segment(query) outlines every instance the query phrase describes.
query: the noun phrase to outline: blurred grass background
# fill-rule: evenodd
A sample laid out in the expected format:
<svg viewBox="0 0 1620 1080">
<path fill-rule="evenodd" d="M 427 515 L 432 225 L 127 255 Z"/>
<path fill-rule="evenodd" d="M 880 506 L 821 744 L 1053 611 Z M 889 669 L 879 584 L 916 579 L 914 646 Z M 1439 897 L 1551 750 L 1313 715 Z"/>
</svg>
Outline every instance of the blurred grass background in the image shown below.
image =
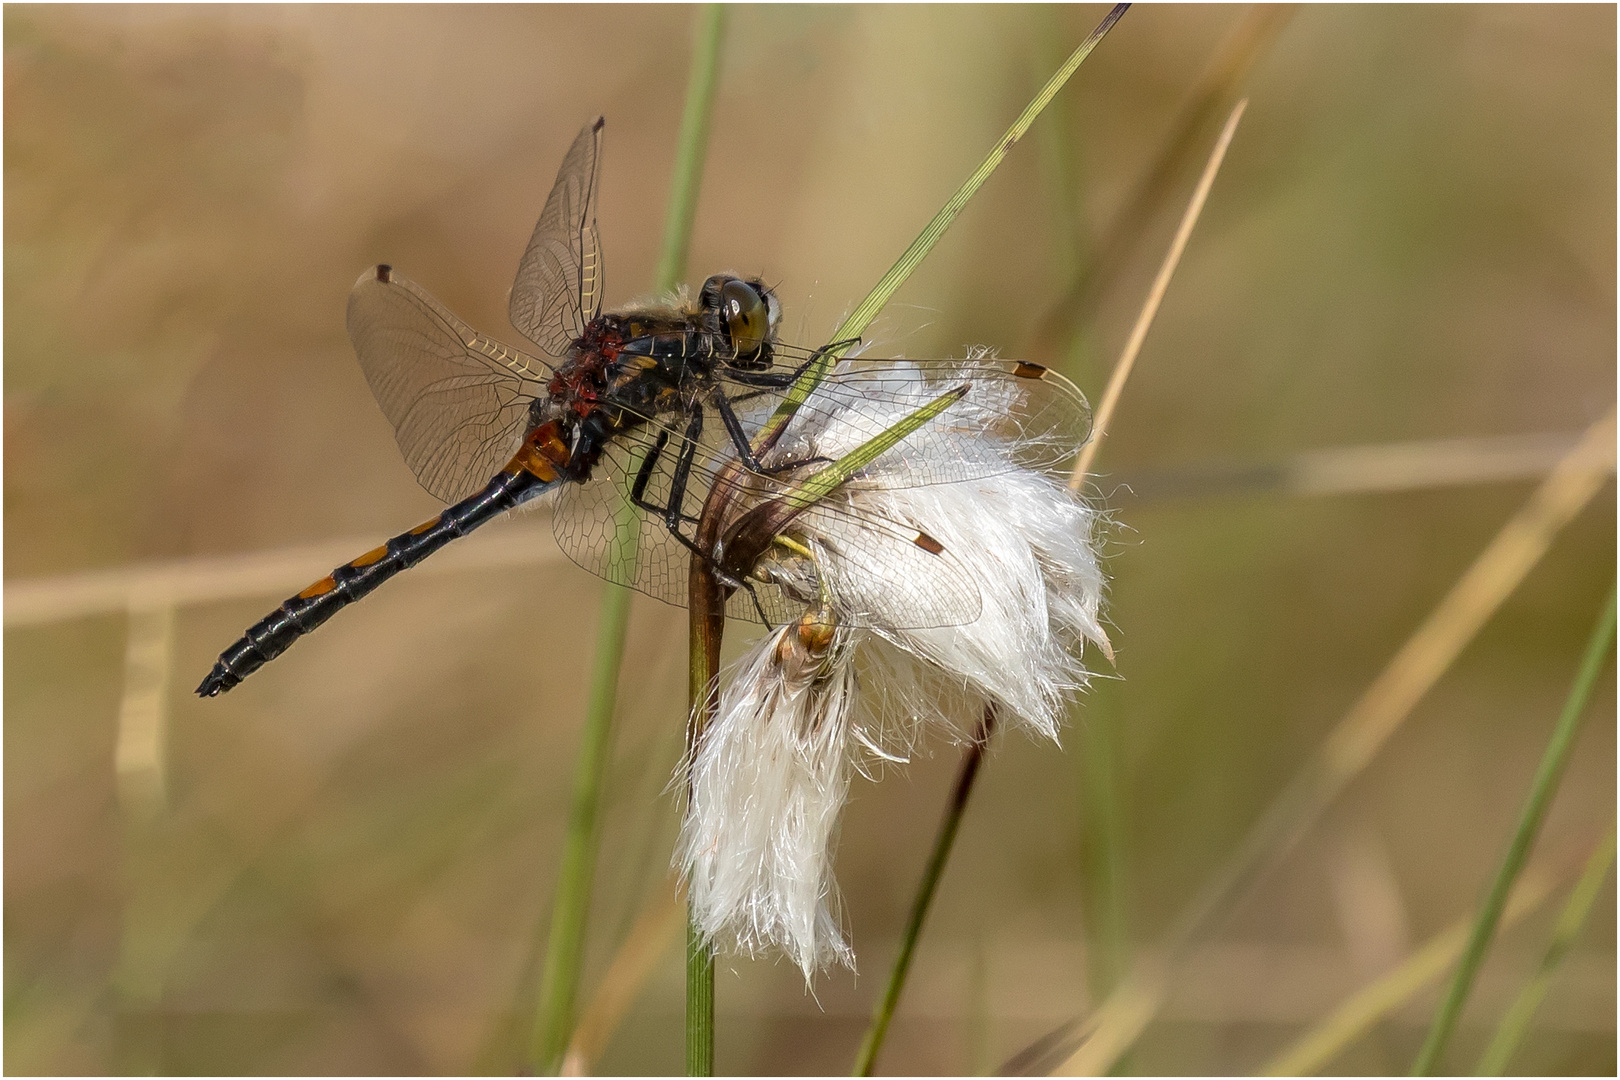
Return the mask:
<svg viewBox="0 0 1620 1080">
<path fill-rule="evenodd" d="M 1123 933 L 1150 943 L 1529 490 L 1523 482 L 1311 499 L 1266 494 L 1151 501 L 1122 486 L 1134 471 L 1277 459 L 1333 445 L 1582 430 L 1615 402 L 1615 13 L 1613 7 L 1300 9 L 1248 77 L 1249 110 L 1100 458 L 1119 671 L 1075 712 L 1111 761 L 1006 738 L 982 775 L 880 1066 L 887 1072 L 984 1071 L 1094 1001 L 1102 986 L 1097 821 L 1082 813 L 1082 780 L 1112 782 Z M 346 290 L 370 262 L 392 261 L 475 325 L 506 337 L 505 290 L 564 148 L 587 117 L 609 118 L 600 213 L 612 306 L 651 285 L 696 12 L 683 8 L 6 8 L 5 578 L 393 534 L 435 510 L 401 462 L 342 331 Z M 112 614 L 8 630 L 5 640 L 5 1064 L 9 1072 L 512 1072 L 525 1027 L 561 841 L 601 583 L 555 559 L 530 568 L 402 577 L 225 698 L 201 703 L 187 693 L 222 648 L 283 595 L 183 607 L 173 622 L 161 807 L 120 799 L 114 766 L 130 619 Z M 1330 815 L 1199 953 L 1126 1066 L 1145 1073 L 1253 1070 L 1350 991 L 1470 909 L 1499 857 L 1616 560 L 1611 481 Z M 1104 8 L 776 7 L 731 10 L 689 273 L 731 269 L 779 282 L 788 337 L 819 342 L 890 263 Z M 1241 9 L 1165 7 L 1130 11 L 900 294 L 870 336 L 909 356 L 958 354 L 978 342 L 1017 357 L 1133 190 Z M 956 758 L 942 748 L 878 785 L 856 782 L 837 863 L 861 973 L 824 976 L 812 999 L 786 964 L 721 964 L 717 1062 L 724 1073 L 846 1070 L 901 928 Z M 586 999 L 666 866 L 675 820 L 664 786 L 680 750 L 685 614 L 639 597 L 633 606 L 585 976 Z M 1609 881 L 1513 1068 L 1533 1073 L 1615 1070 L 1615 886 Z M 1615 742 L 1613 674 L 1606 675 L 1537 853 L 1579 859 L 1613 819 Z M 1095 400 L 1167 240 L 1196 163 L 1101 296 L 1068 369 Z M 681 958 L 672 947 L 599 1063 L 604 1072 L 670 1072 L 681 1064 Z M 1545 946 L 1555 903 L 1503 934 L 1455 1041 L 1458 1067 L 1472 1061 Z M 1432 992 L 1341 1054 L 1334 1072 L 1404 1071 L 1421 1039 Z"/>
</svg>

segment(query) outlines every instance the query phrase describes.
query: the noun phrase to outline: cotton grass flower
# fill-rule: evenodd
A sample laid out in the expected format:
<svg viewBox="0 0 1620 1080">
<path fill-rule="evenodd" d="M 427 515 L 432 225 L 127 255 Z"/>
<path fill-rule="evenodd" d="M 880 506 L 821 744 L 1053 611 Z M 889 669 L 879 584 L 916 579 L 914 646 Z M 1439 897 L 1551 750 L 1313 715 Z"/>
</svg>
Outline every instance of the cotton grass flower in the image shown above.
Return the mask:
<svg viewBox="0 0 1620 1080">
<path fill-rule="evenodd" d="M 965 397 L 796 518 L 756 572 L 805 604 L 803 617 L 764 636 L 729 671 L 714 716 L 686 769 L 689 802 L 675 861 L 687 878 L 696 928 L 718 946 L 755 957 L 780 950 L 800 966 L 807 978 L 833 961 L 854 967 L 854 955 L 841 933 L 831 862 L 837 824 L 853 772 L 884 760 L 903 761 L 929 730 L 962 740 L 988 708 L 999 718 L 1055 742 L 1066 705 L 1090 678 L 1081 656 L 1086 640 L 1112 658 L 1099 616 L 1104 584 L 1092 544 L 1097 514 L 1058 478 L 1053 465 L 1076 448 L 1039 445 L 1050 434 L 1020 415 L 1016 382 L 973 379 L 980 352 L 956 367 L 916 366 L 898 390 L 890 367 L 881 389 L 858 408 L 810 399 L 774 453 L 777 460 L 838 460 L 959 384 L 969 387 Z M 947 472 L 942 456 L 972 455 L 979 479 L 928 483 Z M 841 366 L 841 385 L 860 387 L 859 360 Z M 905 540 L 920 531 L 944 547 L 936 554 Z"/>
</svg>

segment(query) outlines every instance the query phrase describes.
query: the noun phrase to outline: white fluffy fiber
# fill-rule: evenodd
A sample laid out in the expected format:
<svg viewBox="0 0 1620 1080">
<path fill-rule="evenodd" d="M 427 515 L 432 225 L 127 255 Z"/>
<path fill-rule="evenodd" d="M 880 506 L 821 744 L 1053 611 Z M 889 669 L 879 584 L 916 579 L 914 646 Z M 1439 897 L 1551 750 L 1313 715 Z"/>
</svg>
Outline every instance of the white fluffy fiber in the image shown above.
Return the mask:
<svg viewBox="0 0 1620 1080">
<path fill-rule="evenodd" d="M 853 965 L 853 956 L 838 931 L 829 850 L 850 780 L 847 749 L 856 684 L 848 641 L 838 641 L 824 658 L 808 657 L 795 641 L 795 624 L 766 635 L 736 666 L 689 769 L 690 803 L 678 847 L 677 862 L 684 868 L 697 926 L 707 936 L 750 956 L 781 948 L 808 974 L 832 961 Z"/>
<path fill-rule="evenodd" d="M 831 847 L 852 771 L 875 758 L 902 759 L 930 726 L 958 739 L 990 705 L 1001 719 L 1055 741 L 1067 701 L 1088 682 L 1080 651 L 1088 640 L 1112 657 L 1098 614 L 1105 584 L 1092 547 L 1096 513 L 1054 476 L 1012 466 L 1021 451 L 1016 435 L 985 434 L 1005 403 L 979 402 L 985 413 L 971 453 L 999 456 L 1009 468 L 982 480 L 918 485 L 932 465 L 922 454 L 947 452 L 974 421 L 973 393 L 907 447 L 886 454 L 832 498 L 846 509 L 925 532 L 945 545 L 949 558 L 909 558 L 904 575 L 874 573 L 872 559 L 846 559 L 839 553 L 870 541 L 846 514 L 810 511 L 790 531 L 815 552 L 834 611 L 843 618 L 830 647 L 817 655 L 803 646 L 792 624 L 765 636 L 737 663 L 721 693 L 719 709 L 688 768 L 690 799 L 676 861 L 687 877 L 698 927 L 718 945 L 756 956 L 780 949 L 810 975 L 833 960 L 853 966 L 853 955 L 839 930 Z M 791 453 L 837 458 L 944 392 L 953 384 L 920 375 L 899 399 L 854 410 L 810 409 L 801 414 Z M 977 589 L 977 601 L 955 625 L 920 626 L 910 610 Z"/>
</svg>

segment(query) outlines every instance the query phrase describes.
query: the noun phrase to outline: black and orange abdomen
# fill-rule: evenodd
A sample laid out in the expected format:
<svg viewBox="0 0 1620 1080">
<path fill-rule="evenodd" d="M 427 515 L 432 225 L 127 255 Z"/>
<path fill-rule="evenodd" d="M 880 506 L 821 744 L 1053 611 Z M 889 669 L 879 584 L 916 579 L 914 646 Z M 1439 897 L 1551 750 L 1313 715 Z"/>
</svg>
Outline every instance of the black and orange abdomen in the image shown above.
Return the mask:
<svg viewBox="0 0 1620 1080">
<path fill-rule="evenodd" d="M 523 461 L 523 451 L 509 468 L 496 476 L 481 492 L 449 508 L 439 516 L 340 567 L 287 601 L 246 631 L 240 639 L 221 654 L 212 671 L 196 689 L 199 696 L 212 697 L 228 690 L 327 620 L 340 609 L 361 598 L 392 577 L 503 512 L 540 495 L 560 481 L 556 473 L 541 460 Z"/>
</svg>

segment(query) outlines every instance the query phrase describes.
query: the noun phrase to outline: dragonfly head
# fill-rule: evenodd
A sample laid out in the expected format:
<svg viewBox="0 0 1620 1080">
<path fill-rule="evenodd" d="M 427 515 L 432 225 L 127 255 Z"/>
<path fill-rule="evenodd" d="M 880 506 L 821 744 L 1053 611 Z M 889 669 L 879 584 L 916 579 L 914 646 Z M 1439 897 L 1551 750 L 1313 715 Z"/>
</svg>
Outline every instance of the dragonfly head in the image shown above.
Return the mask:
<svg viewBox="0 0 1620 1080">
<path fill-rule="evenodd" d="M 740 367 L 762 367 L 769 364 L 772 345 L 780 318 L 780 304 L 772 291 L 759 279 L 745 280 L 728 274 L 710 276 L 703 286 L 698 300 L 704 315 L 710 317 L 715 331 L 729 345 L 730 359 Z"/>
</svg>

